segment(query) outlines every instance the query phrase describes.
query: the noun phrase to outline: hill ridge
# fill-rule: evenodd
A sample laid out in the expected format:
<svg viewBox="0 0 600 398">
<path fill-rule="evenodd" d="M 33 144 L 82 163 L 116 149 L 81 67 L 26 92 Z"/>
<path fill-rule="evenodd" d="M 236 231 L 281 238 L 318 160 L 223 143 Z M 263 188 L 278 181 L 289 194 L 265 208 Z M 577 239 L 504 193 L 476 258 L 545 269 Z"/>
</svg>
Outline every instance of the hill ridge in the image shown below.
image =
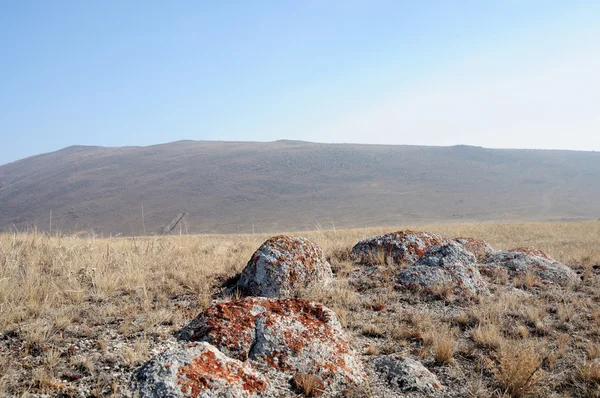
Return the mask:
<svg viewBox="0 0 600 398">
<path fill-rule="evenodd" d="M 334 223 L 339 228 L 345 228 L 427 222 L 527 220 L 596 219 L 600 216 L 600 152 L 503 149 L 492 149 L 465 145 L 441 147 L 347 144 L 326 144 L 285 140 L 272 142 L 227 142 L 187 140 L 149 146 L 112 147 L 74 146 L 0 166 L 0 231 L 35 225 L 43 229 L 49 226 L 49 214 L 52 209 L 53 228 L 68 232 L 91 229 L 108 234 L 140 234 L 144 231 L 157 233 L 180 213 L 188 212 L 180 224 L 182 232 L 196 233 L 261 232 L 304 230 Z"/>
</svg>

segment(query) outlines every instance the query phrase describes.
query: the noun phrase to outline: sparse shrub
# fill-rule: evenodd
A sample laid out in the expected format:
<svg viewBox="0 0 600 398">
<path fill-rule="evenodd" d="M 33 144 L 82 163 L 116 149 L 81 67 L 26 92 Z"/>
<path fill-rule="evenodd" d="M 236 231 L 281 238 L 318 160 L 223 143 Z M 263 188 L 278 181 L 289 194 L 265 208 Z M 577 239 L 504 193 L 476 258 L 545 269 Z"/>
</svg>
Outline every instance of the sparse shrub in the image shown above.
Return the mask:
<svg viewBox="0 0 600 398">
<path fill-rule="evenodd" d="M 328 249 L 329 256 L 327 256 L 328 261 L 333 265 L 335 263 L 351 263 L 353 259 L 352 256 L 352 247 L 340 245 L 336 245 L 336 246 Z"/>
<path fill-rule="evenodd" d="M 142 340 L 137 342 L 136 342 L 133 348 L 128 347 L 124 347 L 122 353 L 122 358 L 124 363 L 129 366 L 134 366 L 138 365 L 145 360 L 147 360 L 148 352 L 148 343 Z"/>
<path fill-rule="evenodd" d="M 472 318 L 466 311 L 463 311 L 453 316 L 451 319 L 452 324 L 456 325 L 462 328 L 465 328 L 473 323 L 473 319 Z"/>
<path fill-rule="evenodd" d="M 368 382 L 367 382 L 357 386 L 352 386 L 342 392 L 342 397 L 347 398 L 375 398 L 374 394 Z"/>
<path fill-rule="evenodd" d="M 526 326 L 522 325 L 518 325 L 517 328 L 518 335 L 523 339 L 526 339 L 528 336 L 529 338 L 529 330 Z"/>
<path fill-rule="evenodd" d="M 493 349 L 497 349 L 503 343 L 504 339 L 501 332 L 496 324 L 488 323 L 483 325 L 479 325 L 472 331 L 472 335 L 473 341 L 477 344 L 482 347 Z"/>
<path fill-rule="evenodd" d="M 379 353 L 378 347 L 373 344 L 369 344 L 365 349 L 364 354 L 367 355 L 378 355 Z"/>
<path fill-rule="evenodd" d="M 537 285 L 538 283 L 538 278 L 535 274 L 531 272 L 527 272 L 525 275 L 521 275 L 514 278 L 513 282 L 513 286 L 524 289 L 531 289 Z"/>
<path fill-rule="evenodd" d="M 317 397 L 323 394 L 325 387 L 321 379 L 317 376 L 313 374 L 303 373 L 297 373 L 293 378 L 293 383 L 296 389 L 300 391 L 305 397 Z"/>
<path fill-rule="evenodd" d="M 501 346 L 499 361 L 500 368 L 497 374 L 497 378 L 506 392 L 512 397 L 521 397 L 534 395 L 540 392 L 542 358 L 534 346 L 530 343 L 507 342 Z"/>
<path fill-rule="evenodd" d="M 587 359 L 591 361 L 595 359 L 600 358 L 600 345 L 592 343 L 588 343 L 586 346 L 586 351 Z"/>
<path fill-rule="evenodd" d="M 337 316 L 340 323 L 344 328 L 348 326 L 348 311 L 342 307 L 334 306 L 335 307 L 331 307 L 331 309 L 336 315 Z"/>
<path fill-rule="evenodd" d="M 433 296 L 435 298 L 443 300 L 447 302 L 452 302 L 454 297 L 453 286 L 451 283 L 444 283 L 442 284 L 438 284 L 430 288 L 426 289 L 427 295 Z"/>
<path fill-rule="evenodd" d="M 600 362 L 596 361 L 587 362 L 587 360 L 580 368 L 578 372 L 578 376 L 579 380 L 589 383 L 593 383 L 600 384 Z"/>
<path fill-rule="evenodd" d="M 369 324 L 362 327 L 362 334 L 369 337 L 382 337 L 386 334 L 384 332 L 378 325 L 374 324 Z"/>
<path fill-rule="evenodd" d="M 387 263 L 387 254 L 385 250 L 385 249 L 378 247 L 377 250 L 369 252 L 369 253 L 366 257 L 366 262 L 370 264 L 377 265 L 383 265 Z"/>
<path fill-rule="evenodd" d="M 437 363 L 442 364 L 450 362 L 457 348 L 458 344 L 455 330 L 450 328 L 446 325 L 440 325 L 429 332 L 425 341 L 427 345 L 431 345 L 434 358 Z"/>
</svg>

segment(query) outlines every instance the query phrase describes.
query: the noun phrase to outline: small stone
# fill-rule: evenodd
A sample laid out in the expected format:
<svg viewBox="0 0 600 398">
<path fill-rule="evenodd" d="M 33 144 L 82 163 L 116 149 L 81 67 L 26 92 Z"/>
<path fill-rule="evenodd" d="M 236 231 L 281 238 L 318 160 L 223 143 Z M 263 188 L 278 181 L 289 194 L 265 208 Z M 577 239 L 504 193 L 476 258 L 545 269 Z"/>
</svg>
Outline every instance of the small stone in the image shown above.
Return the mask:
<svg viewBox="0 0 600 398">
<path fill-rule="evenodd" d="M 391 387 L 401 393 L 419 393 L 428 396 L 432 394 L 440 393 L 444 389 L 438 378 L 419 362 L 409 358 L 403 358 L 391 355 L 392 356 L 384 356 L 377 358 L 374 362 L 376 370 Z"/>
</svg>

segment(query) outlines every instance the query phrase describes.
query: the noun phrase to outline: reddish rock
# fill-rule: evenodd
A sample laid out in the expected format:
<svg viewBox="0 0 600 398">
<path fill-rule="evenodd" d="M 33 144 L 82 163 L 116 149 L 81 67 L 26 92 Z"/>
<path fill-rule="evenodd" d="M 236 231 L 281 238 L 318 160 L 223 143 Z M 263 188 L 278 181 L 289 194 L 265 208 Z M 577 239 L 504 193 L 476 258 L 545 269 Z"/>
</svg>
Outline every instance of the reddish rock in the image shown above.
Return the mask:
<svg viewBox="0 0 600 398">
<path fill-rule="evenodd" d="M 405 230 L 386 234 L 375 237 L 362 240 L 355 245 L 352 250 L 352 255 L 355 260 L 363 263 L 373 265 L 382 263 L 390 259 L 395 263 L 414 263 L 425 253 L 428 248 L 446 243 L 449 240 L 435 233 Z"/>
<path fill-rule="evenodd" d="M 277 372 L 312 374 L 321 379 L 327 387 L 335 389 L 345 385 L 361 384 L 364 376 L 361 364 L 344 334 L 335 314 L 320 303 L 315 303 L 300 299 L 274 299 L 250 297 L 244 299 L 215 304 L 203 312 L 179 333 L 179 337 L 191 341 L 205 341 L 215 346 L 225 354 L 242 361 L 251 360 L 256 361 Z"/>
<path fill-rule="evenodd" d="M 493 247 L 483 240 L 465 237 L 461 237 L 453 240 L 463 245 L 466 250 L 473 253 L 477 260 L 478 261 L 483 261 L 496 252 Z"/>
<path fill-rule="evenodd" d="M 242 272 L 239 280 L 234 288 L 239 289 L 244 295 L 251 296 L 292 298 L 297 296 L 301 290 L 315 283 L 328 283 L 332 278 L 331 266 L 327 261 L 321 248 L 307 239 L 287 236 L 275 236 L 264 242 L 254 254 Z"/>
<path fill-rule="evenodd" d="M 149 361 L 136 371 L 133 376 L 134 391 L 142 398 L 176 397 L 205 398 L 213 397 L 232 398 L 241 397 L 248 398 L 269 396 L 269 384 L 266 378 L 258 373 L 248 364 L 235 359 L 229 358 L 208 343 L 194 343 L 186 348 L 167 351 L 160 354 Z"/>
</svg>

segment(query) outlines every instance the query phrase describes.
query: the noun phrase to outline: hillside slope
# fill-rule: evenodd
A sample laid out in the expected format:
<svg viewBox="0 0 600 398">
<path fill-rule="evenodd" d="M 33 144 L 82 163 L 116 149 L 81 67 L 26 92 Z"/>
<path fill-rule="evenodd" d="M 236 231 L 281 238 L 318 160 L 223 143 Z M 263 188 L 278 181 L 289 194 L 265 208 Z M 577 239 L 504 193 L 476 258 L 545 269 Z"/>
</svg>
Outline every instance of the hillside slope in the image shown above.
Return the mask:
<svg viewBox="0 0 600 398">
<path fill-rule="evenodd" d="M 157 146 L 112 148 L 75 146 L 0 166 L 0 230 L 23 229 L 33 225 L 48 230 L 51 210 L 54 228 L 66 232 L 92 229 L 105 234 L 130 234 L 157 233 L 182 213 L 187 213 L 174 231 L 227 233 L 314 229 L 319 226 L 344 228 L 440 221 L 595 219 L 600 217 L 600 153 L 591 152 L 488 149 L 468 146 L 438 147 L 325 144 L 291 141 L 261 143 L 181 141 Z"/>
</svg>

